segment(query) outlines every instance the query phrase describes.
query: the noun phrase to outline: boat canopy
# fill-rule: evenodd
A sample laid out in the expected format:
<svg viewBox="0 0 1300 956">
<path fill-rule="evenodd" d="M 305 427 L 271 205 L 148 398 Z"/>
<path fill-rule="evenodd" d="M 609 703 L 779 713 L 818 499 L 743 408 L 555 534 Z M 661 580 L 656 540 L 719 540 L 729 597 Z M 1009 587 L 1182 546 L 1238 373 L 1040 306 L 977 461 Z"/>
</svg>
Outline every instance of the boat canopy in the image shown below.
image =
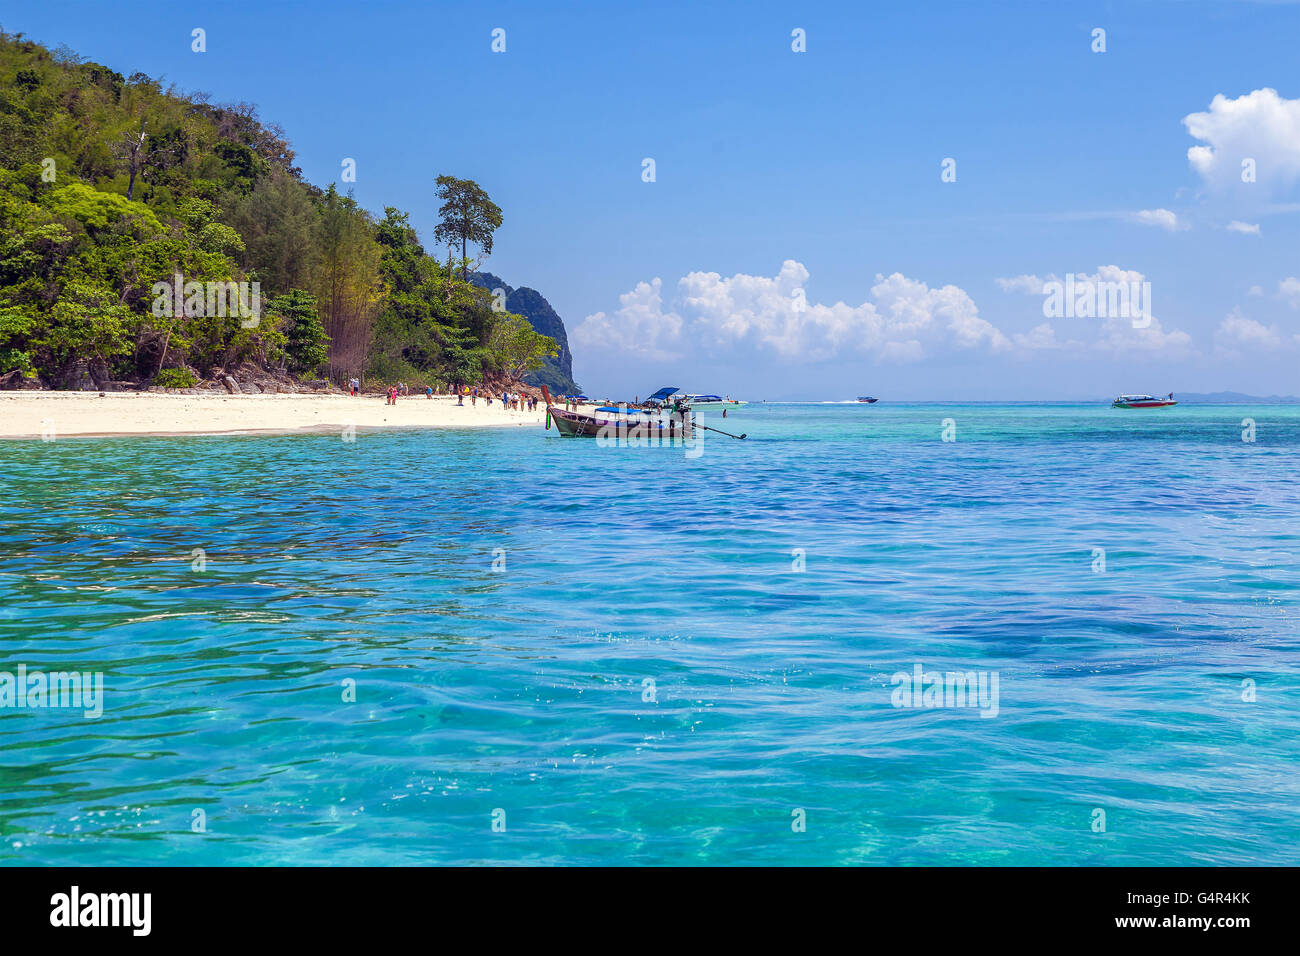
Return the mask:
<svg viewBox="0 0 1300 956">
<path fill-rule="evenodd" d="M 628 408 L 626 407 L 621 408 L 613 406 L 604 406 L 596 409 L 597 412 L 604 413 L 635 414 L 639 413 L 652 414 L 651 410 L 647 409 Z"/>
<path fill-rule="evenodd" d="M 665 387 L 660 389 L 646 399 L 646 402 L 666 402 L 670 396 L 680 391 L 677 387 Z"/>
</svg>

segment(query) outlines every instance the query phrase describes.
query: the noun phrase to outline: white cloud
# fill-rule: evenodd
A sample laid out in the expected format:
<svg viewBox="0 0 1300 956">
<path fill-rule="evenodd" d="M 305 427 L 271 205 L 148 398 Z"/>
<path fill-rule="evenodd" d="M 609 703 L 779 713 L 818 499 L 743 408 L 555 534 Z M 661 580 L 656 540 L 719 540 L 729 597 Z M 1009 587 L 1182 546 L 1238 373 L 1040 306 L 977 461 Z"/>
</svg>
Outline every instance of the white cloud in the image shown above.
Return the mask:
<svg viewBox="0 0 1300 956">
<path fill-rule="evenodd" d="M 749 353 L 764 353 L 792 362 L 814 362 L 852 355 L 869 356 L 883 362 L 910 362 L 938 352 L 980 349 L 999 351 L 1011 349 L 1011 341 L 981 316 L 967 292 L 953 285 L 934 288 L 898 273 L 877 276 L 870 300 L 854 307 L 839 301 L 830 305 L 808 302 L 804 288 L 810 274 L 802 264 L 787 259 L 775 277 L 740 274 L 727 278 L 712 272 L 693 272 L 679 280 L 670 301 L 665 302 L 660 278 L 620 296 L 620 307 L 611 315 L 600 311 L 588 316 L 571 333 L 576 344 L 591 353 L 624 354 L 660 361 L 683 358 L 690 353 L 734 358 Z"/>
<path fill-rule="evenodd" d="M 1095 346 L 1103 350 L 1118 353 L 1140 351 L 1154 352 L 1161 351 L 1181 353 L 1187 350 L 1191 343 L 1191 336 L 1180 330 L 1165 331 L 1160 320 L 1152 313 L 1145 327 L 1135 328 L 1131 317 L 1116 315 L 1102 319 L 1101 332 Z M 1118 283 L 1140 286 L 1148 280 L 1144 274 L 1135 270 L 1125 270 L 1115 265 L 1102 265 L 1095 274 L 1075 274 L 1076 288 L 1085 283 Z M 1148 302 L 1143 305 L 1147 312 L 1152 312 L 1152 304 Z M 1156 299 L 1154 288 L 1151 298 Z"/>
<path fill-rule="evenodd" d="M 576 347 L 597 359 L 619 356 L 657 362 L 678 361 L 693 356 L 739 360 L 764 356 L 781 362 L 803 363 L 867 357 L 883 363 L 907 363 L 946 353 L 1032 353 L 1050 350 L 1112 354 L 1140 352 L 1178 354 L 1186 351 L 1192 338 L 1180 330 L 1166 330 L 1154 315 L 1145 328 L 1134 328 L 1132 317 L 1061 318 L 1056 325 L 1070 333 L 1062 340 L 1051 322 L 1042 322 L 1027 332 L 1008 335 L 981 317 L 973 299 L 954 284 L 936 287 L 900 274 L 877 275 L 868 300 L 858 305 L 813 303 L 806 298 L 807 268 L 787 259 L 774 277 L 739 274 L 727 278 L 713 272 L 693 272 L 680 279 L 670 294 L 658 277 L 622 295 L 617 310 L 590 314 L 570 333 Z M 1144 274 L 1110 265 L 1100 266 L 1095 274 L 1074 274 L 1075 288 L 1099 282 L 1145 283 Z M 1042 296 L 1046 279 L 1025 275 L 996 281 L 1004 290 Z"/>
<path fill-rule="evenodd" d="M 1180 231 L 1191 228 L 1179 220 L 1176 214 L 1169 210 L 1162 208 L 1157 209 L 1141 210 L 1131 215 L 1131 220 L 1143 225 L 1157 226 L 1168 231 Z"/>
<path fill-rule="evenodd" d="M 1242 348 L 1264 348 L 1271 349 L 1279 347 L 1283 341 L 1282 336 L 1275 327 L 1270 327 L 1242 315 L 1239 309 L 1235 308 L 1222 320 L 1215 334 L 1216 347 L 1221 351 L 1233 353 Z"/>
<path fill-rule="evenodd" d="M 1300 279 L 1293 277 L 1289 277 L 1279 281 L 1278 297 L 1284 300 L 1294 309 L 1300 309 Z"/>
<path fill-rule="evenodd" d="M 682 323 L 680 316 L 662 311 L 661 279 L 655 278 L 649 283 L 641 282 L 631 291 L 620 296 L 620 309 L 616 312 L 617 322 L 601 312 L 590 315 L 574 334 L 575 338 L 584 328 L 587 342 L 602 342 L 618 350 L 636 353 L 653 360 L 665 360 L 677 357 L 676 349 L 679 343 Z"/>
<path fill-rule="evenodd" d="M 1259 236 L 1261 232 L 1259 224 L 1250 224 L 1235 220 L 1228 223 L 1227 228 L 1228 231 Z"/>
<path fill-rule="evenodd" d="M 1183 122 L 1191 136 L 1208 144 L 1189 147 L 1188 158 L 1192 167 L 1211 188 L 1221 189 L 1241 183 L 1242 161 L 1249 158 L 1255 161 L 1257 183 L 1269 191 L 1281 191 L 1300 177 L 1300 99 L 1290 100 L 1280 96 L 1275 89 L 1263 88 L 1233 99 L 1220 94 L 1215 96 L 1208 111 L 1189 114 Z"/>
<path fill-rule="evenodd" d="M 1059 319 L 1082 332 L 1088 322 L 1094 325 L 1100 320 L 1100 334 L 1089 345 L 1074 339 L 1067 342 L 1057 340 L 1054 328 L 1046 322 L 1027 333 L 1016 333 L 1010 337 L 1016 347 L 1027 350 L 1060 348 L 1079 349 L 1091 348 L 1107 352 L 1156 351 L 1185 352 L 1191 344 L 1191 336 L 1179 330 L 1165 331 L 1159 319 L 1152 315 L 1144 328 L 1134 328 L 1132 314 L 1125 316 L 1115 315 L 1099 319 L 1079 317 Z M 1072 273 L 1069 287 L 1076 299 L 1091 286 L 1116 283 L 1132 288 L 1144 287 L 1146 276 L 1138 271 L 1122 269 L 1115 265 L 1103 265 L 1094 273 Z M 1004 291 L 1046 296 L 1045 283 L 1065 283 L 1053 273 L 1044 280 L 1032 274 L 994 280 Z M 1100 302 L 1108 298 L 1103 290 L 1095 290 L 1095 301 Z M 1144 310 L 1150 311 L 1150 302 L 1141 304 Z"/>
<path fill-rule="evenodd" d="M 1049 350 L 1080 350 L 1086 348 L 1084 344 L 1075 340 L 1063 341 L 1057 338 L 1055 328 L 1048 322 L 1044 322 L 1025 333 L 1016 333 L 1012 335 L 1012 339 L 1017 348 L 1027 352 L 1035 352 Z"/>
<path fill-rule="evenodd" d="M 994 282 L 1005 292 L 1019 292 L 1029 295 L 1042 295 L 1044 291 L 1044 286 L 1047 281 L 1055 281 L 1055 276 L 1049 275 L 1045 280 L 1035 275 L 1021 275 L 1016 277 L 1006 278 L 996 278 Z"/>
</svg>

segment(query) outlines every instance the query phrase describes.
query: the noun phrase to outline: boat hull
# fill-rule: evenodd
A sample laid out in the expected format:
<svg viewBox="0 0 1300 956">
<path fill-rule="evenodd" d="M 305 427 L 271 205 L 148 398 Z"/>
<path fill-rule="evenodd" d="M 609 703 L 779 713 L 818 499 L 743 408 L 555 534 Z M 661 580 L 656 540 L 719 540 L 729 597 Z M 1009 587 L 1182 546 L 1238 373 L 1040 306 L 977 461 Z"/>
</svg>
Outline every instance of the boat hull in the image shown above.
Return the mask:
<svg viewBox="0 0 1300 956">
<path fill-rule="evenodd" d="M 1171 400 L 1158 400 L 1147 402 L 1114 402 L 1111 407 L 1129 409 L 1156 408 L 1175 406 L 1179 402 Z"/>
<path fill-rule="evenodd" d="M 552 406 L 547 409 L 550 422 L 554 424 L 559 434 L 566 437 L 603 438 L 613 441 L 673 440 L 693 437 L 694 428 L 689 419 L 669 417 L 667 421 L 656 420 L 634 421 L 598 415 L 590 415 L 569 411 Z"/>
</svg>

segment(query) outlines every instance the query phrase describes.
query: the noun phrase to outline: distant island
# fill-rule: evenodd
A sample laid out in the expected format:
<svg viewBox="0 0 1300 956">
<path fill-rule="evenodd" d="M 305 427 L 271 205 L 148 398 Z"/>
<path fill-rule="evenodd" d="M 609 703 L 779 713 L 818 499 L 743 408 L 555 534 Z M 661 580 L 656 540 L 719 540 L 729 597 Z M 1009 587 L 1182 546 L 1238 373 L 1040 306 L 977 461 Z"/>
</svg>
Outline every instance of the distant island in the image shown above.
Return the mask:
<svg viewBox="0 0 1300 956">
<path fill-rule="evenodd" d="M 442 202 L 432 240 L 446 257 L 430 255 L 402 208 L 390 204 L 378 215 L 360 207 L 347 188 L 357 178 L 354 160 L 342 158 L 339 181 L 322 188 L 305 180 L 282 128 L 262 122 L 251 104 L 216 104 L 204 93 L 183 93 L 139 72 L 128 74 L 0 30 L 0 318 L 0 389 L 99 390 L 227 388 L 278 392 L 403 383 L 416 389 L 514 388 L 530 374 L 564 392 L 575 390 L 564 324 L 540 295 L 531 289 L 508 290 L 504 307 L 475 273 L 503 220 L 503 212 L 474 180 L 430 174 L 429 188 Z"/>
<path fill-rule="evenodd" d="M 1232 391 L 1224 391 L 1211 393 L 1175 393 L 1175 397 L 1179 402 L 1188 403 L 1223 404 L 1300 404 L 1300 398 L 1293 396 L 1276 396 L 1260 397 Z"/>
</svg>

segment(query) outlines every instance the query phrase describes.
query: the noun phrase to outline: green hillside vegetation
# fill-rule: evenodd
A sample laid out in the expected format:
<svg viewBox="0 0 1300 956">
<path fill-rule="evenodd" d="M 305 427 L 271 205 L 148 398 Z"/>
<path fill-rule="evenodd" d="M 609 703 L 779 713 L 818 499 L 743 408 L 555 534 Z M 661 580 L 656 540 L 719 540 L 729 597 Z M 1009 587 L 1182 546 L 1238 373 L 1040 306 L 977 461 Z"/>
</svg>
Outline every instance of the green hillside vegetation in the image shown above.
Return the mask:
<svg viewBox="0 0 1300 956">
<path fill-rule="evenodd" d="M 70 387 L 84 379 L 180 386 L 247 362 L 307 379 L 325 377 L 340 385 L 355 374 L 371 381 L 470 385 L 523 375 L 557 352 L 556 343 L 515 314 L 493 310 L 492 296 L 463 278 L 474 270 L 468 247 L 488 253 L 502 213 L 474 182 L 441 175 L 429 184 L 444 201 L 436 239 L 450 247 L 445 262 L 426 254 L 404 211 L 390 206 L 378 218 L 332 185 L 322 190 L 304 180 L 281 128 L 261 122 L 251 105 L 214 105 L 205 94 L 183 94 L 139 72 L 126 77 L 104 66 L 0 31 L 0 375 L 17 373 L 51 387 Z M 173 282 L 259 284 L 260 296 L 245 297 L 259 312 L 251 320 L 217 296 L 159 294 L 154 284 Z"/>
</svg>

